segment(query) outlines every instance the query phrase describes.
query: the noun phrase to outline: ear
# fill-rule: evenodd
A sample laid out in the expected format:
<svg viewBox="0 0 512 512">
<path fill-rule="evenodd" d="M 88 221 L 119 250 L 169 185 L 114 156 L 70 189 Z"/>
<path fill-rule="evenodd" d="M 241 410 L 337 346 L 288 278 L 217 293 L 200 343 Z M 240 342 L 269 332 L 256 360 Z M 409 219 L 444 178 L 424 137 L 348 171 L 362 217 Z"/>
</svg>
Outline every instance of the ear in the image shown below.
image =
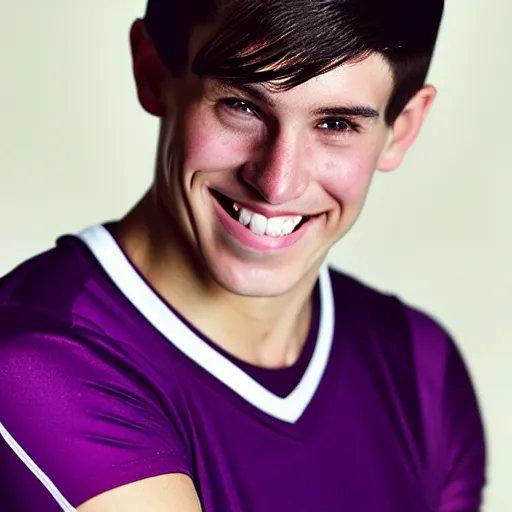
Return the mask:
<svg viewBox="0 0 512 512">
<path fill-rule="evenodd" d="M 383 171 L 390 171 L 396 169 L 401 163 L 407 151 L 417 138 L 426 116 L 436 96 L 437 92 L 433 86 L 428 85 L 419 90 L 415 95 L 408 103 L 395 121 L 391 129 L 391 135 L 386 144 L 378 160 L 377 169 Z"/>
<path fill-rule="evenodd" d="M 163 117 L 166 111 L 165 104 L 162 93 L 162 88 L 166 75 L 166 70 L 157 53 L 142 20 L 138 19 L 133 23 L 130 33 L 130 39 L 134 76 L 139 100 L 143 108 L 149 113 L 159 117 Z"/>
</svg>

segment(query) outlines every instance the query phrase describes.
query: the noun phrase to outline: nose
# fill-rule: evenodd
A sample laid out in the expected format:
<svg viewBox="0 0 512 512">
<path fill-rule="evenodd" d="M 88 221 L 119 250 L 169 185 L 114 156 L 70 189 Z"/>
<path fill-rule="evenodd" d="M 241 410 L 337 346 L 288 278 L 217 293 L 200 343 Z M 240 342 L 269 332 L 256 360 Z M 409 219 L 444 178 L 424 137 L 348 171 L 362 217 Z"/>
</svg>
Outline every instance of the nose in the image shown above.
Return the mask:
<svg viewBox="0 0 512 512">
<path fill-rule="evenodd" d="M 264 140 L 263 146 L 253 160 L 245 164 L 241 170 L 241 179 L 252 188 L 267 202 L 271 204 L 284 204 L 300 197 L 308 187 L 310 178 L 305 152 L 305 145 L 298 134 L 280 132 L 271 140 Z"/>
</svg>

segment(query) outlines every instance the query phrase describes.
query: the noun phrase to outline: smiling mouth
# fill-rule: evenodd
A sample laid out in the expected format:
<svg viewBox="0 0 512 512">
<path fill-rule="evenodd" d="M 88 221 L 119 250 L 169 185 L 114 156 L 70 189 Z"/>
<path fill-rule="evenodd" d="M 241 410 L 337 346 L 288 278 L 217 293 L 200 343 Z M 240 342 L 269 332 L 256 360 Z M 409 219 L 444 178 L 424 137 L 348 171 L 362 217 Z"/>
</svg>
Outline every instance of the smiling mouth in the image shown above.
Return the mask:
<svg viewBox="0 0 512 512">
<path fill-rule="evenodd" d="M 232 200 L 220 193 L 212 190 L 212 194 L 225 211 L 235 220 L 255 234 L 260 236 L 283 237 L 300 230 L 312 217 L 308 216 L 279 216 L 268 218 L 261 214 L 254 212 L 249 209 L 242 207 Z"/>
</svg>

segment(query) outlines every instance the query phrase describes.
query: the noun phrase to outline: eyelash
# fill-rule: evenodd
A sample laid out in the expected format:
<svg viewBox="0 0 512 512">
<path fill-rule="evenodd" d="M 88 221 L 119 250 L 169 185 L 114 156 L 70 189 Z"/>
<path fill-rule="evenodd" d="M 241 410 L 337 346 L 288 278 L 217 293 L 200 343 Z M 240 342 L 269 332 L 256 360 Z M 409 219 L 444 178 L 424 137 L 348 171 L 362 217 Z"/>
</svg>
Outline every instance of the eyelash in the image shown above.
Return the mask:
<svg viewBox="0 0 512 512">
<path fill-rule="evenodd" d="M 318 124 L 319 129 L 328 131 L 336 133 L 348 133 L 352 132 L 359 133 L 361 129 L 359 125 L 353 121 L 345 118 L 330 118 L 332 119 L 327 119 Z M 338 129 L 320 128 L 321 125 L 325 125 L 330 123 L 339 123 L 345 126 L 347 129 Z"/>
<path fill-rule="evenodd" d="M 347 118 L 330 118 L 324 120 L 317 125 L 318 128 L 323 131 L 330 132 L 335 135 L 340 134 L 345 134 L 353 132 L 358 133 L 362 130 L 359 124 Z M 225 107 L 234 112 L 246 116 L 254 116 L 258 118 L 261 117 L 256 107 L 247 101 L 235 98 L 225 98 L 220 101 Z M 320 128 L 321 125 L 326 125 L 331 123 L 339 123 L 345 126 L 347 129 L 338 129 Z M 250 113 L 244 110 L 250 110 Z"/>
<path fill-rule="evenodd" d="M 237 113 L 244 115 L 252 115 L 242 111 L 241 106 L 242 106 L 251 111 L 256 117 L 260 117 L 258 112 L 255 106 L 248 102 L 240 99 L 234 98 L 225 98 L 221 100 L 222 104 L 229 109 Z"/>
</svg>

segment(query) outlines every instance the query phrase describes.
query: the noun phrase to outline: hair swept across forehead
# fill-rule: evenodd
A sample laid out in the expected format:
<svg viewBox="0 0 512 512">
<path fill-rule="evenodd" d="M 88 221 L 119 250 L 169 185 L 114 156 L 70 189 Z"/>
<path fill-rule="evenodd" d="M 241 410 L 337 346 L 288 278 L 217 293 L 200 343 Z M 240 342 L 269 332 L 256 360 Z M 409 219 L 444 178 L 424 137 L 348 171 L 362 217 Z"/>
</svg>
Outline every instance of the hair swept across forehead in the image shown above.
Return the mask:
<svg viewBox="0 0 512 512">
<path fill-rule="evenodd" d="M 395 87 L 385 116 L 390 124 L 408 101 L 423 85 L 429 66 L 436 40 L 443 9 L 443 0 L 188 0 L 184 2 L 173 0 L 149 0 L 145 19 L 148 30 L 162 59 L 173 73 L 183 72 L 190 63 L 193 72 L 199 75 L 218 77 L 233 83 L 270 83 L 279 88 L 291 88 L 347 62 L 375 53 L 383 55 L 392 69 Z M 195 25 L 212 23 L 212 35 L 199 51 L 191 63 L 187 62 L 189 36 Z"/>
</svg>

